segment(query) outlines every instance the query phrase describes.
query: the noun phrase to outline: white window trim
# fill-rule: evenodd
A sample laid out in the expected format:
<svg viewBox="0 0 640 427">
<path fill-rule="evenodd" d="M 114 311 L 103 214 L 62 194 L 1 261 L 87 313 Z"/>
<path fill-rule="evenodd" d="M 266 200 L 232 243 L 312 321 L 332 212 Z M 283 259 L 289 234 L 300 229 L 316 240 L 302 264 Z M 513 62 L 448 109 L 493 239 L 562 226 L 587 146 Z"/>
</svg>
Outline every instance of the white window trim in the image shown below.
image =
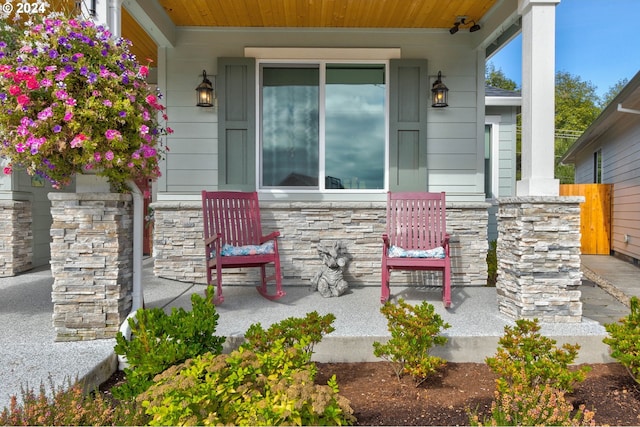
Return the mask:
<svg viewBox="0 0 640 427">
<path fill-rule="evenodd" d="M 324 180 L 319 179 L 318 189 L 295 189 L 261 188 L 262 173 L 261 166 L 261 120 L 260 111 L 261 103 L 260 92 L 261 88 L 260 67 L 264 64 L 319 64 L 322 71 L 327 63 L 361 63 L 384 64 L 386 69 L 385 76 L 385 95 L 387 102 L 390 98 L 389 87 L 389 79 L 390 59 L 400 58 L 401 52 L 399 48 L 369 48 L 256 48 L 246 47 L 244 56 L 256 58 L 256 109 L 255 113 L 256 121 L 255 131 L 256 145 L 256 176 L 255 187 L 259 193 L 276 196 L 286 194 L 316 194 L 349 195 L 383 194 L 387 192 L 389 187 L 389 103 L 385 103 L 385 144 L 383 189 L 345 189 L 337 190 L 324 188 Z M 321 73 L 320 86 L 320 130 L 319 175 L 325 177 L 324 124 L 324 73 Z"/>
<path fill-rule="evenodd" d="M 500 161 L 499 157 L 500 151 L 500 128 L 501 116 L 497 115 L 485 116 L 485 125 L 491 125 L 490 137 L 491 151 L 490 153 L 491 157 L 491 197 L 488 199 L 495 199 L 499 197 L 499 183 Z"/>
</svg>

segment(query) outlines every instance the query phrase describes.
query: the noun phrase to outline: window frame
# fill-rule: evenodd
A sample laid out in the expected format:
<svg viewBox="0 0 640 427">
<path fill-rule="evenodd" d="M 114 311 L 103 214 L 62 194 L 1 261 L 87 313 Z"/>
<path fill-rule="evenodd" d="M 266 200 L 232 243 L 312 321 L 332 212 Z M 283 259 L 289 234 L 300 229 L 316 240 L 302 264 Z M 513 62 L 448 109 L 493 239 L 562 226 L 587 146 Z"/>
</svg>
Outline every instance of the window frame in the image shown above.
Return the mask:
<svg viewBox="0 0 640 427">
<path fill-rule="evenodd" d="M 486 200 L 494 200 L 500 197 L 499 191 L 500 179 L 500 128 L 501 116 L 497 115 L 487 115 L 484 122 L 485 130 L 487 126 L 490 126 L 490 139 L 490 155 L 491 189 L 491 194 L 489 195 L 485 193 Z M 484 172 L 486 175 L 486 170 Z"/>
<path fill-rule="evenodd" d="M 255 132 L 256 144 L 255 185 L 258 192 L 269 194 L 329 194 L 333 195 L 354 194 L 384 194 L 389 190 L 390 110 L 390 60 L 401 56 L 399 49 L 336 49 L 256 48 L 246 48 L 245 55 L 256 57 L 256 121 Z M 383 189 L 325 189 L 326 170 L 325 165 L 326 158 L 325 143 L 325 106 L 326 64 L 378 64 L 384 66 L 385 73 L 384 137 Z M 318 65 L 320 69 L 319 106 L 319 172 L 317 188 L 269 187 L 262 187 L 262 82 L 262 69 L 265 65 L 270 66 L 279 66 L 296 65 L 305 66 Z"/>
</svg>

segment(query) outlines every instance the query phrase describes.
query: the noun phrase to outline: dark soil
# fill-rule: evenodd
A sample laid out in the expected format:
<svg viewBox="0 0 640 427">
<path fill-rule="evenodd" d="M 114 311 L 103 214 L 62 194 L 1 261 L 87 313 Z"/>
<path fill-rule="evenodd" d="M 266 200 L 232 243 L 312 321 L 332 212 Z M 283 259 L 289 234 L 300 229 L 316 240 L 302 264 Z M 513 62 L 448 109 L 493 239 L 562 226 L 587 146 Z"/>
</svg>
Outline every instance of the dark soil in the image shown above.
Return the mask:
<svg viewBox="0 0 640 427">
<path fill-rule="evenodd" d="M 336 375 L 341 394 L 350 400 L 358 425 L 393 425 L 452 426 L 469 424 L 468 410 L 488 415 L 495 388 L 495 376 L 486 364 L 464 363 L 449 363 L 439 373 L 428 379 L 417 387 L 412 379 L 406 376 L 398 380 L 388 362 L 369 362 L 365 363 L 318 363 L 317 382 L 324 384 L 331 375 Z M 610 425 L 631 426 L 640 425 L 640 386 L 629 375 L 624 367 L 617 363 L 604 364 L 593 364 L 585 381 L 577 385 L 573 393 L 566 396 L 575 408 L 583 403 L 587 409 L 596 411 L 595 419 L 596 425 Z M 122 380 L 122 373 L 116 373 L 101 389 L 106 392 L 115 383 Z"/>
</svg>

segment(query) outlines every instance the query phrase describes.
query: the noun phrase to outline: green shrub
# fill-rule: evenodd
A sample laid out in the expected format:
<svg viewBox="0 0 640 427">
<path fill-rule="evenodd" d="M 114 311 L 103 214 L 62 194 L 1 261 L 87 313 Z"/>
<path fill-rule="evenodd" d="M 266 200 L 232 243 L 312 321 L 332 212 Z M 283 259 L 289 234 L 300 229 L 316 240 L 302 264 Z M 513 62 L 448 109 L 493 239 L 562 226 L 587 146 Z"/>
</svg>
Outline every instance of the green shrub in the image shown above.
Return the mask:
<svg viewBox="0 0 640 427">
<path fill-rule="evenodd" d="M 50 382 L 50 393 L 47 395 L 45 386 L 41 384 L 38 394 L 31 388 L 22 389 L 20 403 L 17 396 L 11 396 L 10 407 L 3 410 L 0 414 L 0 425 L 52 425 L 63 426 L 74 425 L 78 426 L 87 425 L 144 425 L 148 420 L 141 407 L 135 401 L 122 402 L 115 404 L 98 393 L 85 394 L 81 384 L 77 382 L 73 384 L 69 383 L 67 388 L 61 387 L 57 388 Z"/>
<path fill-rule="evenodd" d="M 497 281 L 497 240 L 493 240 L 489 242 L 489 247 L 486 258 L 488 274 L 487 285 L 492 287 L 496 285 Z"/>
<path fill-rule="evenodd" d="M 284 338 L 273 342 L 266 352 L 257 353 L 242 347 L 228 355 L 218 355 L 208 354 L 200 356 L 174 367 L 155 377 L 155 383 L 137 398 L 152 418 L 150 425 L 337 425 L 350 424 L 355 421 L 348 401 L 339 395 L 335 376 L 325 386 L 313 384 L 316 372 L 315 364 L 309 363 L 302 367 L 296 366 L 302 352 L 297 343 L 287 349 Z"/>
<path fill-rule="evenodd" d="M 429 352 L 434 345 L 443 345 L 447 342 L 447 338 L 439 335 L 442 328 L 450 328 L 449 324 L 444 322 L 440 316 L 435 312 L 434 306 L 425 301 L 419 305 L 414 306 L 405 302 L 403 299 L 399 299 L 397 304 L 386 302 L 381 308 L 382 314 L 387 318 L 388 328 L 391 333 L 391 338 L 385 343 L 373 342 L 374 355 L 390 362 L 398 378 L 405 373 L 413 377 L 418 385 L 439 368 L 445 365 L 447 361 L 435 356 L 430 356 Z"/>
<path fill-rule="evenodd" d="M 584 380 L 589 368 L 585 366 L 579 369 L 572 370 L 568 367 L 575 361 L 580 345 L 563 344 L 562 348 L 555 348 L 556 341 L 539 334 L 540 326 L 537 320 L 518 319 L 515 327 L 506 326 L 504 335 L 500 339 L 496 356 L 487 358 L 486 362 L 489 366 L 498 376 L 497 383 L 498 391 L 502 393 L 513 390 L 521 385 L 532 390 L 538 385 L 543 386 L 547 384 L 553 388 L 570 392 L 573 388 L 573 384 Z"/>
<path fill-rule="evenodd" d="M 313 350 L 314 345 L 321 341 L 323 336 L 334 331 L 335 329 L 332 324 L 336 316 L 330 313 L 322 317 L 315 311 L 309 313 L 303 318 L 298 318 L 290 317 L 272 325 L 266 330 L 262 327 L 260 323 L 252 324 L 245 334 L 246 343 L 243 344 L 244 347 L 255 352 L 267 352 L 277 340 L 284 339 L 284 346 L 291 348 L 300 344 L 303 340 L 307 343 L 301 347 L 304 353 L 308 357 L 307 361 L 310 360 Z"/>
<path fill-rule="evenodd" d="M 527 426 L 542 426 L 546 425 L 561 426 L 595 425 L 594 417 L 595 413 L 585 409 L 584 405 L 580 406 L 578 410 L 574 412 L 574 406 L 565 399 L 565 392 L 554 388 L 548 384 L 538 384 L 532 388 L 526 387 L 523 381 L 517 381 L 517 385 L 507 393 L 495 392 L 495 398 L 491 406 L 491 416 L 487 419 L 481 420 L 477 414 L 470 413 L 470 425 Z M 526 376 L 523 370 L 519 375 Z"/>
<path fill-rule="evenodd" d="M 577 356 L 579 345 L 564 344 L 561 348 L 555 348 L 555 341 L 540 334 L 540 326 L 537 320 L 518 319 L 515 327 L 506 326 L 504 335 L 499 340 L 499 347 L 495 356 L 486 358 L 487 364 L 498 377 L 496 383 L 495 399 L 492 403 L 491 418 L 481 421 L 477 414 L 470 413 L 470 425 L 595 425 L 593 419 L 594 413 L 581 406 L 577 411 L 564 397 L 565 393 L 573 390 L 574 383 L 583 381 L 589 369 L 587 366 L 574 370 L 569 368 Z"/>
<path fill-rule="evenodd" d="M 611 347 L 611 356 L 619 361 L 622 365 L 626 367 L 636 382 L 640 383 L 640 302 L 637 297 L 632 297 L 630 303 L 630 312 L 628 316 L 622 319 L 617 323 L 606 324 L 605 327 L 610 336 L 602 341 Z"/>
<path fill-rule="evenodd" d="M 209 352 L 220 355 L 225 338 L 214 336 L 219 316 L 213 303 L 214 288 L 209 285 L 204 298 L 196 294 L 191 295 L 192 308 L 189 312 L 181 308 L 173 308 L 169 316 L 160 308 L 138 310 L 135 316 L 129 320 L 133 338 L 127 340 L 120 332 L 116 338 L 115 353 L 126 356 L 129 367 L 125 369 L 126 382 L 112 390 L 115 397 L 125 400 L 136 396 L 148 388 L 153 382 L 153 377 L 175 364 L 183 362 L 188 359 Z"/>
</svg>

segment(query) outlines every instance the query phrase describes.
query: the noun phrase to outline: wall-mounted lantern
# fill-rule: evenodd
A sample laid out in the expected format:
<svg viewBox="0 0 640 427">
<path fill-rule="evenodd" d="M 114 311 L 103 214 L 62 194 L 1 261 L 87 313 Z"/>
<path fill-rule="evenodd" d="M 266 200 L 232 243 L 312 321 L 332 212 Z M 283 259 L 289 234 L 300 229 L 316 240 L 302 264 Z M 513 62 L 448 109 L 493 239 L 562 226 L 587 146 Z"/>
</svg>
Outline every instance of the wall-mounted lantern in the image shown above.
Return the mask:
<svg viewBox="0 0 640 427">
<path fill-rule="evenodd" d="M 432 107 L 437 108 L 442 108 L 448 106 L 448 89 L 446 85 L 442 81 L 442 75 L 440 71 L 438 73 L 437 80 L 434 82 L 431 90 L 432 94 Z"/>
<path fill-rule="evenodd" d="M 212 83 L 208 78 L 205 69 L 202 73 L 203 81 L 196 87 L 197 97 L 197 106 L 202 107 L 212 107 L 214 104 L 215 95 L 214 91 L 214 87 Z"/>
</svg>

